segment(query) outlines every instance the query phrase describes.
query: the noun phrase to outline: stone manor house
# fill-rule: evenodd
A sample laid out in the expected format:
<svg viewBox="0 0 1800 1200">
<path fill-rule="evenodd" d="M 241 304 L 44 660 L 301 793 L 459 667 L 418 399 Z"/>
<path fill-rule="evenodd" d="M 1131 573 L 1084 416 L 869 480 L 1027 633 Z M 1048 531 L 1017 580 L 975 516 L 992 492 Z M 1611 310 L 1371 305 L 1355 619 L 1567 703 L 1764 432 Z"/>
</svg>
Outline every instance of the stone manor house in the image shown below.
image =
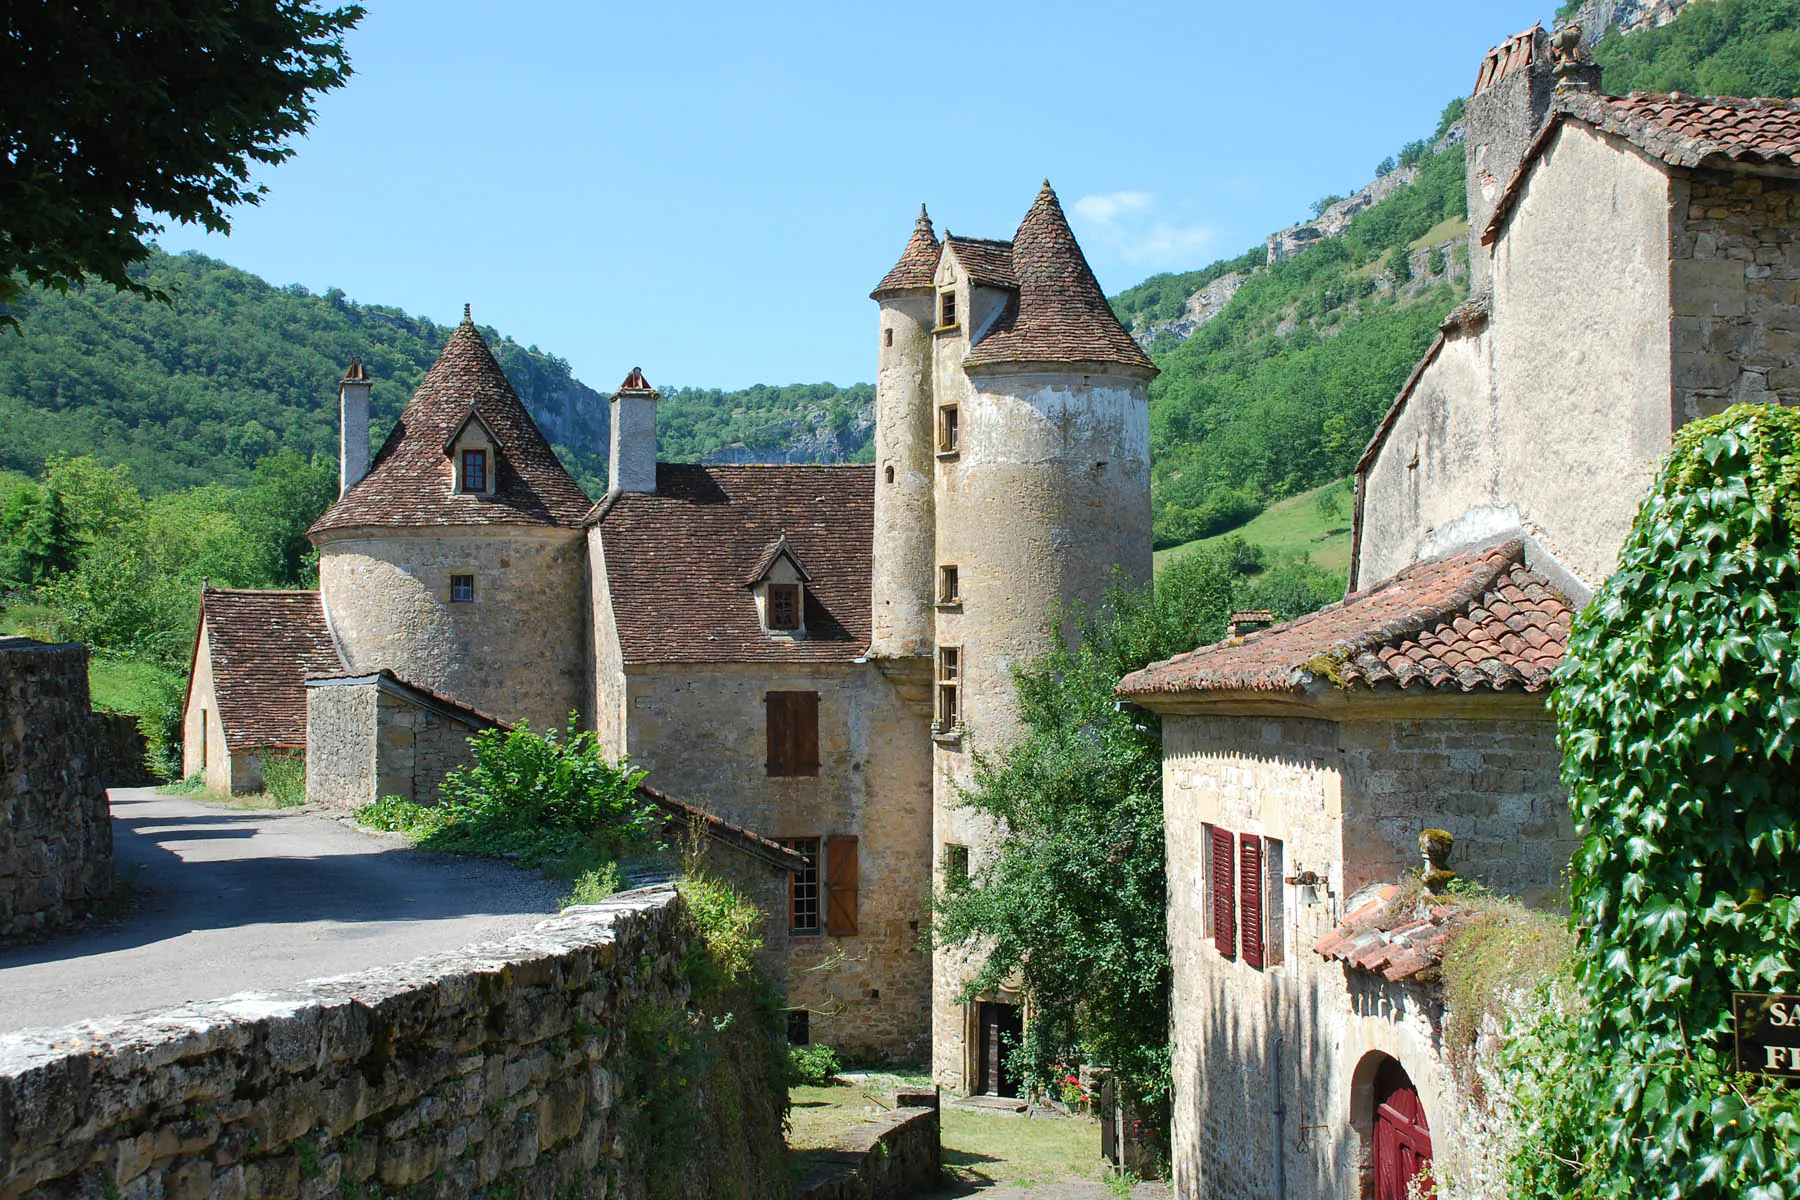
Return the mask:
<svg viewBox="0 0 1800 1200">
<path fill-rule="evenodd" d="M 611 401 L 610 492 L 595 504 L 561 466 L 469 320 L 464 320 L 371 460 L 368 441 L 369 378 L 356 364 L 342 382 L 342 496 L 309 532 L 321 556 L 317 593 L 206 591 L 187 704 L 186 768 L 219 789 L 254 789 L 269 754 L 305 753 L 308 799 L 340 809 L 397 793 L 428 801 L 474 731 L 513 722 L 558 729 L 574 711 L 609 753 L 647 770 L 649 784 L 802 855 L 772 920 L 785 936 L 791 1038 L 822 1040 L 859 1057 L 931 1061 L 936 1080 L 953 1091 L 1011 1093 L 1001 1051 L 1021 1027 L 1020 997 L 1005 990 L 961 1004 L 962 956 L 933 956 L 922 940 L 935 873 L 979 863 L 988 830 L 953 802 L 976 748 L 1002 745 L 1016 725 L 1009 669 L 1046 648 L 1059 604 L 1097 601 L 1118 572 L 1142 582 L 1151 572 L 1147 386 L 1156 368 L 1114 317 L 1047 182 L 1011 241 L 938 236 L 923 212 L 899 261 L 872 292 L 879 311 L 876 458 L 870 466 L 704 466 L 657 461 L 655 389 L 634 369 Z"/>
<path fill-rule="evenodd" d="M 1546 694 L 1567 644 L 1571 616 L 1610 572 L 1655 468 L 1681 424 L 1742 400 L 1800 404 L 1800 104 L 1789 101 L 1597 92 L 1598 70 L 1574 36 L 1533 28 L 1487 55 L 1466 113 L 1473 297 L 1452 314 L 1392 405 L 1357 467 L 1350 595 L 1322 611 L 1154 665 L 1124 681 L 1120 694 L 1163 715 L 1170 942 L 1173 956 L 1174 1174 L 1180 1198 L 1332 1197 L 1398 1200 L 1426 1161 L 1453 1172 L 1483 1147 L 1460 1123 L 1469 1106 L 1442 1041 L 1443 997 L 1433 978 L 1451 930 L 1476 916 L 1465 904 L 1400 885 L 1425 846 L 1431 874 L 1452 869 L 1529 903 L 1557 905 L 1574 838 Z"/>
</svg>

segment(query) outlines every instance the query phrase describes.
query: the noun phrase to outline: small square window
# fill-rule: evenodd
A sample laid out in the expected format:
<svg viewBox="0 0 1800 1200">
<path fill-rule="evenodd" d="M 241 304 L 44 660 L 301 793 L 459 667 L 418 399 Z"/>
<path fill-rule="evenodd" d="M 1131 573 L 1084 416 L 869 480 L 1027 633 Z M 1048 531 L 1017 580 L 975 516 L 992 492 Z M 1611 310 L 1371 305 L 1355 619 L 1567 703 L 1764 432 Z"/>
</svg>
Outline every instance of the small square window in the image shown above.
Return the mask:
<svg viewBox="0 0 1800 1200">
<path fill-rule="evenodd" d="M 957 452 L 960 446 L 960 424 L 958 407 L 952 403 L 939 407 L 938 434 L 938 453 L 949 454 Z"/>
<path fill-rule="evenodd" d="M 462 458 L 463 466 L 463 491 L 468 492 L 482 492 L 487 490 L 487 454 L 485 450 L 471 450 L 463 450 Z"/>
<path fill-rule="evenodd" d="M 805 1008 L 786 1010 L 786 1023 L 787 1041 L 792 1046 L 804 1046 L 810 1044 L 810 1012 Z"/>
<path fill-rule="evenodd" d="M 937 603 L 945 605 L 952 605 L 960 603 L 958 567 L 954 565 L 941 565 L 939 569 L 939 585 Z"/>
<path fill-rule="evenodd" d="M 955 326 L 958 320 L 957 313 L 956 294 L 954 290 L 950 290 L 939 293 L 940 305 L 940 313 L 939 328 L 945 328 Z"/>
<path fill-rule="evenodd" d="M 457 603 L 471 603 L 474 599 L 474 575 L 452 575 L 451 580 L 451 601 Z"/>
<path fill-rule="evenodd" d="M 802 599 L 801 584 L 769 584 L 768 589 L 768 625 L 771 630 L 784 631 L 795 631 L 801 629 L 801 611 Z"/>
</svg>

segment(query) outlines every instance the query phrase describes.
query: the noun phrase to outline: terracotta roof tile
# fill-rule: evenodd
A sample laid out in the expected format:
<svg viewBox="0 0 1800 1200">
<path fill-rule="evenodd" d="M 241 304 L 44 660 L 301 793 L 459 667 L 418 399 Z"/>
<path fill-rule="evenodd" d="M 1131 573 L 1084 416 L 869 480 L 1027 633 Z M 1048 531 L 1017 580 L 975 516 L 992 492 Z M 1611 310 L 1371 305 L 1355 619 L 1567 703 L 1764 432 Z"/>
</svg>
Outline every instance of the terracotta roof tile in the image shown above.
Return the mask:
<svg viewBox="0 0 1800 1200">
<path fill-rule="evenodd" d="M 608 497 L 588 519 L 599 526 L 609 589 L 626 662 L 850 662 L 862 654 L 870 642 L 874 468 L 867 466 L 702 466 L 659 464 L 655 494 L 623 493 Z M 813 578 L 806 588 L 804 620 L 808 636 L 798 640 L 765 634 L 747 580 L 782 536 Z"/>
<path fill-rule="evenodd" d="M 1536 692 L 1547 688 L 1566 647 L 1573 607 L 1554 588 L 1523 565 L 1523 545 L 1518 541 L 1416 565 L 1367 590 L 1296 620 L 1190 652 L 1127 676 L 1117 689 L 1121 696 L 1140 697 L 1210 691 L 1298 691 L 1321 676 L 1346 689 L 1387 685 L 1445 690 L 1509 689 Z"/>
<path fill-rule="evenodd" d="M 228 746 L 234 750 L 257 747 L 304 747 L 306 739 L 306 678 L 340 674 L 344 667 L 329 631 L 318 591 L 207 589 L 202 594 L 202 610 L 218 708 Z"/>
<path fill-rule="evenodd" d="M 1353 908 L 1337 926 L 1314 944 L 1313 951 L 1329 961 L 1340 961 L 1356 969 L 1378 973 L 1391 982 L 1430 975 L 1440 966 L 1451 934 L 1481 918 L 1477 912 L 1458 904 L 1421 905 L 1423 898 L 1390 883 L 1365 894 L 1360 903 L 1352 896 Z"/>
<path fill-rule="evenodd" d="M 1561 122 L 1571 119 L 1626 140 L 1652 156 L 1674 167 L 1693 168 L 1704 164 L 1800 168 L 1800 99 L 1719 97 L 1701 97 L 1679 93 L 1635 93 L 1621 98 L 1580 89 L 1560 88 L 1556 94 L 1549 117 L 1505 189 L 1481 238 L 1484 245 L 1494 242 L 1518 199 L 1531 168 Z"/>
<path fill-rule="evenodd" d="M 954 254 L 973 282 L 983 285 L 1017 291 L 1020 285 L 1014 267 L 1014 247 L 1012 241 L 962 237 L 946 234 L 945 244 Z"/>
<path fill-rule="evenodd" d="M 933 285 L 941 249 L 925 207 L 921 204 L 921 210 L 913 232 L 898 262 L 877 285 L 871 294 L 871 298 L 877 298 L 900 291 L 916 289 L 930 289 Z"/>
<path fill-rule="evenodd" d="M 465 318 L 423 380 L 374 459 L 368 475 L 337 501 L 309 530 L 310 535 L 344 528 L 491 525 L 528 525 L 578 527 L 593 503 L 564 469 L 507 380 L 474 324 Z M 474 414 L 499 442 L 493 467 L 494 493 L 482 495 L 452 494 L 452 464 L 445 447 Z"/>
<path fill-rule="evenodd" d="M 971 348 L 965 360 L 966 367 L 1037 362 L 1111 362 L 1156 374 L 1153 362 L 1114 315 L 1076 240 L 1053 190 L 1047 180 L 1011 242 L 1010 264 L 1018 292 L 1017 302 L 1009 305 L 993 329 Z M 964 251 L 953 241 L 960 261 Z"/>
</svg>

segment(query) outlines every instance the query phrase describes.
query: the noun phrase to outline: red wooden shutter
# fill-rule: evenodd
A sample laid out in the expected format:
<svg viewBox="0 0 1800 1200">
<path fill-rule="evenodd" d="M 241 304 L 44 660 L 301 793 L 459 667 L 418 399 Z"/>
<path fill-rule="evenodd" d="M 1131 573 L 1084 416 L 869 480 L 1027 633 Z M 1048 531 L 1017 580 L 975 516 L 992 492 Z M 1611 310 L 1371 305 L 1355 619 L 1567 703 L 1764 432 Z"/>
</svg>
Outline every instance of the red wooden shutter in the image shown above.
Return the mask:
<svg viewBox="0 0 1800 1200">
<path fill-rule="evenodd" d="M 1234 893 L 1235 873 L 1234 864 L 1234 839 L 1230 831 L 1211 826 L 1211 863 L 1212 917 L 1214 942 L 1219 952 L 1227 958 L 1236 957 L 1236 927 Z"/>
<path fill-rule="evenodd" d="M 1261 838 L 1250 834 L 1241 834 L 1239 838 L 1239 905 L 1242 929 L 1241 934 L 1242 956 L 1246 964 L 1259 968 L 1264 967 L 1262 851 Z"/>
<path fill-rule="evenodd" d="M 858 838 L 853 835 L 834 835 L 826 839 L 825 855 L 826 861 L 827 931 L 830 936 L 845 937 L 857 935 L 858 857 Z"/>
<path fill-rule="evenodd" d="M 793 774 L 817 777 L 820 767 L 819 730 L 819 694 L 815 692 L 793 693 L 794 703 L 793 723 L 795 732 Z"/>
</svg>

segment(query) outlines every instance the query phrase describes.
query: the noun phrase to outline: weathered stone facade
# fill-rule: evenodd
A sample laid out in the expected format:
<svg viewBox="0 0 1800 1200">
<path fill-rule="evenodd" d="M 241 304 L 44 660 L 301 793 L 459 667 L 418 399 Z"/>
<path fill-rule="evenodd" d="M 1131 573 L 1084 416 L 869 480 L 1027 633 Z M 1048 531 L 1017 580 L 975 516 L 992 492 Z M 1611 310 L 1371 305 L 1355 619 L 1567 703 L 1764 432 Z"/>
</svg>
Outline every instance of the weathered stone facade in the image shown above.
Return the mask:
<svg viewBox="0 0 1800 1200">
<path fill-rule="evenodd" d="M 0 637 L 0 941 L 49 932 L 84 916 L 111 894 L 113 845 L 108 804 L 93 735 L 85 646 L 44 644 L 22 638 Z"/>
<path fill-rule="evenodd" d="M 837 1146 L 822 1153 L 803 1177 L 794 1184 L 793 1200 L 900 1200 L 938 1190 L 941 1168 L 941 1143 L 938 1107 L 916 1107 L 903 1104 L 850 1130 Z"/>
<path fill-rule="evenodd" d="M 1672 180 L 1671 199 L 1675 210 L 1672 235 L 1673 385 L 1676 424 L 1715 413 L 1738 402 L 1800 403 L 1800 179 L 1698 170 L 1685 179 Z"/>
<path fill-rule="evenodd" d="M 881 674 L 865 665 L 825 664 L 637 664 L 603 687 L 603 695 L 617 687 L 625 739 L 605 749 L 647 771 L 650 783 L 719 817 L 777 840 L 852 834 L 859 840 L 855 935 L 789 934 L 786 971 L 790 1006 L 809 1010 L 812 1038 L 862 1060 L 916 1062 L 925 1055 L 930 962 L 921 940 L 929 918 L 930 816 L 929 750 L 923 726 Z M 817 776 L 771 776 L 767 770 L 765 696 L 775 690 L 819 693 L 819 767 Z M 785 927 L 788 907 L 784 883 L 770 923 Z"/>
<path fill-rule="evenodd" d="M 470 763 L 469 738 L 497 723 L 466 707 L 424 692 L 383 673 L 369 675 L 313 680 L 307 682 L 307 801 L 322 807 L 347 811 L 388 796 L 401 796 L 422 804 L 436 803 L 439 786 L 452 769 Z"/>
<path fill-rule="evenodd" d="M 147 740 L 136 717 L 130 714 L 96 711 L 93 715 L 93 735 L 96 743 L 97 769 L 104 784 L 109 787 L 148 786 L 155 784 L 157 779 L 147 766 Z"/>
<path fill-rule="evenodd" d="M 1337 925 L 1349 897 L 1372 884 L 1391 882 L 1417 864 L 1419 831 L 1438 827 L 1458 833 L 1454 868 L 1502 893 L 1542 902 L 1555 898 L 1574 843 L 1566 796 L 1557 778 L 1553 726 L 1541 696 L 1373 701 L 1359 711 L 1272 711 L 1265 715 L 1173 715 L 1165 717 L 1165 808 L 1173 978 L 1174 1170 L 1178 1196 L 1230 1199 L 1273 1195 L 1278 1170 L 1290 1195 L 1361 1200 L 1370 1163 L 1371 1081 L 1381 1055 L 1398 1061 L 1416 1085 L 1432 1128 L 1434 1154 L 1450 1168 L 1456 1163 L 1459 1098 L 1438 1048 L 1443 1004 L 1435 989 L 1412 979 L 1393 983 L 1318 957 L 1311 947 Z M 1318 886 L 1282 885 L 1279 933 L 1270 929 L 1271 963 L 1260 968 L 1219 953 L 1212 943 L 1205 870 L 1208 827 L 1279 840 L 1285 876 L 1318 875 Z"/>
<path fill-rule="evenodd" d="M 563 728 L 571 712 L 582 712 L 589 673 L 587 660 L 585 543 L 580 531 L 549 527 L 496 525 L 319 533 L 321 594 L 349 671 L 361 674 L 389 668 L 401 679 L 444 694 L 510 722 L 528 720 L 536 729 Z M 473 576 L 473 597 L 465 602 L 452 600 L 453 576 Z"/>
<path fill-rule="evenodd" d="M 678 1043 L 688 1034 L 689 960 L 696 934 L 672 888 L 625 893 L 603 905 L 571 910 L 512 940 L 266 995 L 252 993 L 156 1012 L 0 1037 L 0 1195 L 30 1198 L 85 1194 L 178 1199 L 391 1193 L 452 1198 L 480 1195 L 787 1197 L 774 1041 L 760 1027 L 746 996 L 731 1001 L 738 1018 L 715 1024 L 712 1010 L 692 1014 L 716 1036 L 715 1051 L 683 1067 L 680 1087 L 657 1055 L 665 1025 Z"/>
</svg>

